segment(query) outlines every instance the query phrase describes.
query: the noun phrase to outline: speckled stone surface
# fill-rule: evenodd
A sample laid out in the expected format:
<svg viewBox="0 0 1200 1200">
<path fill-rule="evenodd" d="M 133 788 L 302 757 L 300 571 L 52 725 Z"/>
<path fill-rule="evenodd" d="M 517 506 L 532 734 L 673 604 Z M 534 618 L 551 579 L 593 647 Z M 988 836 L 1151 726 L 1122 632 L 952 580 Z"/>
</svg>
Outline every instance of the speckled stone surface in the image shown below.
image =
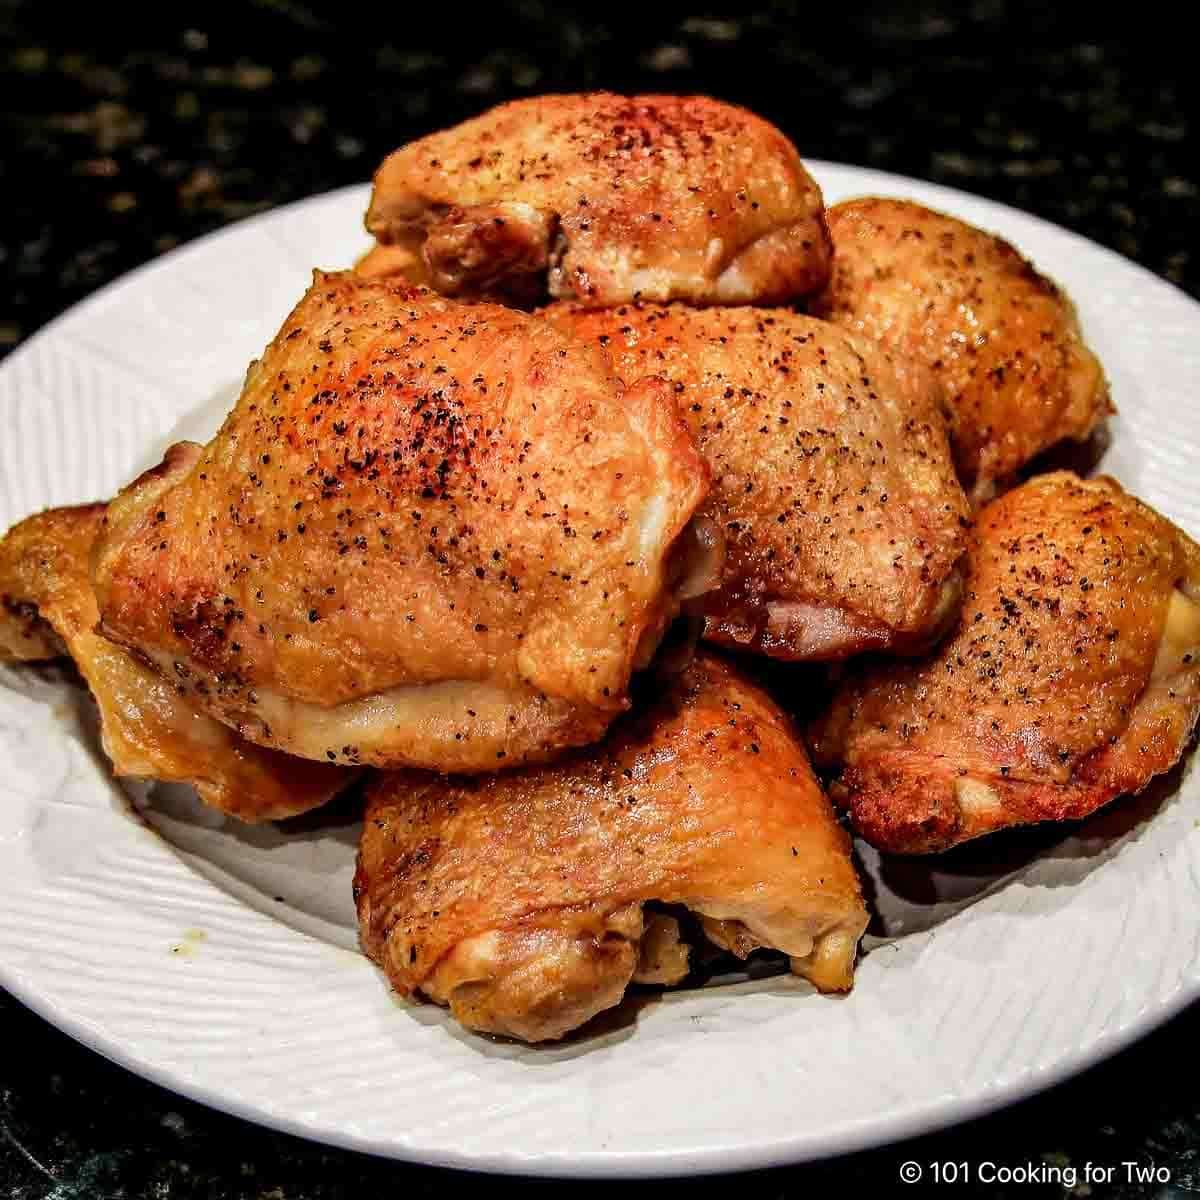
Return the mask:
<svg viewBox="0 0 1200 1200">
<path fill-rule="evenodd" d="M 1193 46 L 1169 9 L 1002 3 L 876 3 L 708 8 L 671 4 L 559 6 L 533 0 L 471 8 L 296 0 L 154 6 L 0 2 L 0 156 L 4 201 L 0 226 L 0 352 L 89 292 L 166 249 L 261 209 L 364 178 L 393 145 L 506 97 L 556 89 L 703 90 L 752 106 L 787 129 L 804 153 L 926 177 L 1017 205 L 1104 242 L 1199 295 L 1200 111 Z M 242 1198 L 320 1200 L 442 1194 L 459 1186 L 495 1189 L 495 1181 L 367 1159 L 273 1134 L 177 1098 L 87 1052 L 0 992 L 0 1196 L 15 1200 Z M 899 1183 L 900 1163 L 947 1161 L 970 1163 L 975 1182 L 927 1189 L 973 1195 L 1182 1196 L 1200 1192 L 1200 1104 L 1194 1082 L 1200 1010 L 1192 1010 L 1117 1058 L 1076 1080 L 992 1117 L 912 1143 L 828 1163 L 686 1185 L 688 1195 L 825 1196 L 849 1186 L 869 1195 L 926 1191 Z M 1050 1183 L 996 1185 L 978 1181 L 979 1164 L 1052 1168 Z M 1128 1183 L 1124 1161 L 1168 1169 L 1171 1182 Z M 1115 1167 L 1112 1184 L 1084 1184 L 1088 1161 Z M 562 1184 L 522 1184 L 536 1195 L 559 1195 Z M 612 1185 L 579 1185 L 579 1195 L 605 1195 Z"/>
</svg>

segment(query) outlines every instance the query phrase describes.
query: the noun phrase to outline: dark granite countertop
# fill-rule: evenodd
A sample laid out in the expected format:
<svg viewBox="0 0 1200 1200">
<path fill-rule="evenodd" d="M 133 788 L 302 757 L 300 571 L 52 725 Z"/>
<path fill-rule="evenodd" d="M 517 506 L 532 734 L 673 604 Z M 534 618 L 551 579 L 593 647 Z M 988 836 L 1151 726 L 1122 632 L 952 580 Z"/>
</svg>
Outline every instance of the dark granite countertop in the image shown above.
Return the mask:
<svg viewBox="0 0 1200 1200">
<path fill-rule="evenodd" d="M 100 285 L 162 251 L 250 213 L 369 176 L 378 159 L 398 143 L 508 96 L 595 86 L 629 90 L 703 90 L 752 106 L 790 132 L 804 153 L 930 178 L 1020 206 L 1104 242 L 1198 295 L 1200 266 L 1192 245 L 1200 219 L 1197 78 L 1187 32 L 1154 3 L 1133 10 L 985 1 L 817 6 L 777 3 L 725 10 L 673 4 L 561 6 L 533 0 L 449 9 L 439 21 L 431 7 L 295 0 L 165 5 L 51 5 L 0 0 L 0 155 L 5 201 L 0 236 L 0 353 Z M 463 1181 L 491 1189 L 496 1181 L 368 1159 L 271 1133 L 175 1097 L 84 1050 L 0 992 L 0 1196 L 15 1200 L 218 1197 L 300 1200 L 434 1194 Z M 1195 1008 L 1091 1073 L 997 1115 L 901 1147 L 738 1179 L 739 1192 L 763 1196 L 822 1195 L 858 1183 L 868 1195 L 899 1189 L 897 1166 L 906 1159 L 1119 1164 L 1126 1160 L 1169 1168 L 1171 1184 L 1096 1186 L 1078 1196 L 1180 1196 L 1200 1191 L 1200 1105 L 1192 1077 L 1200 1014 Z M 1060 1185 L 948 1188 L 989 1195 L 1064 1195 Z M 688 1184 L 689 1194 L 718 1194 L 731 1186 L 728 1179 Z M 541 1195 L 562 1184 L 529 1183 Z"/>
</svg>

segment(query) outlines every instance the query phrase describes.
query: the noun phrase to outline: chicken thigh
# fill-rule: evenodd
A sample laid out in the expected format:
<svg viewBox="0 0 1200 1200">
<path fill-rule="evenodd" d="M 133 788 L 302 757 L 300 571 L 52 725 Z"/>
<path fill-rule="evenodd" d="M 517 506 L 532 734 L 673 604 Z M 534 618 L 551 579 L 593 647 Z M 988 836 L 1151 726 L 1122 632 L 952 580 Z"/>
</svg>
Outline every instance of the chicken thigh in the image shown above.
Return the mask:
<svg viewBox="0 0 1200 1200">
<path fill-rule="evenodd" d="M 71 656 L 98 704 L 103 747 L 117 775 L 192 783 L 205 803 L 248 822 L 273 820 L 296 815 L 323 804 L 353 780 L 353 773 L 339 767 L 302 760 L 251 744 L 204 713 L 175 685 L 94 631 L 99 615 L 88 575 L 89 555 L 104 520 L 105 504 L 49 510 L 20 522 L 0 540 L 0 661 L 21 662 Z"/>
<path fill-rule="evenodd" d="M 905 200 L 866 198 L 835 205 L 827 214 L 837 253 L 831 284 L 813 306 L 814 313 L 880 340 L 890 351 L 931 367 L 943 385 L 956 463 L 965 486 L 982 501 L 1036 455 L 1064 439 L 1085 440 L 1112 409 L 1102 367 L 1083 341 L 1074 309 L 1067 297 L 1005 241 L 958 220 Z"/>
<path fill-rule="evenodd" d="M 213 714 L 252 741 L 323 761 L 464 771 L 497 769 L 596 739 L 624 707 L 631 671 L 647 662 L 688 586 L 689 519 L 708 491 L 707 471 L 663 381 L 621 386 L 601 355 L 524 314 L 490 305 L 465 305 L 398 283 L 321 273 L 248 376 L 240 400 L 209 446 L 182 445 L 114 500 L 93 564 L 104 635 L 136 650 Z"/>
<path fill-rule="evenodd" d="M 450 779 L 413 771 L 382 775 L 370 791 L 355 883 L 362 946 L 400 992 L 444 1003 L 466 1027 L 535 1042 L 560 1037 L 620 1000 L 630 981 L 675 983 L 688 973 L 688 951 L 673 915 L 643 908 L 650 901 L 686 906 L 700 916 L 709 938 L 743 956 L 757 947 L 774 947 L 791 956 L 792 969 L 823 991 L 850 988 L 857 942 L 868 920 L 846 837 L 813 776 L 801 744 L 780 709 L 722 659 L 703 652 L 647 706 L 620 720 L 603 743 L 574 753 L 554 765 L 471 779 Z"/>
<path fill-rule="evenodd" d="M 867 665 L 843 682 L 830 711 L 810 731 L 817 764 L 840 772 L 832 794 L 849 808 L 858 831 L 882 849 L 905 853 L 936 851 L 1006 826 L 1083 817 L 1119 795 L 1137 791 L 1181 758 L 1200 708 L 1200 546 L 1109 479 L 1086 480 L 1061 472 L 1036 477 L 982 509 L 971 540 L 965 606 L 956 631 L 930 658 L 916 663 Z"/>
<path fill-rule="evenodd" d="M 470 121 L 399 148 L 378 169 L 366 224 L 379 243 L 406 247 L 420 254 L 430 285 L 449 295 L 489 293 L 531 302 L 547 294 L 602 306 L 640 298 L 662 301 L 678 298 L 702 304 L 778 303 L 823 287 L 829 275 L 830 247 L 820 190 L 805 170 L 793 145 L 779 130 L 744 109 L 699 96 L 593 94 L 545 96 L 503 104 Z"/>
<path fill-rule="evenodd" d="M 599 311 L 564 302 L 549 306 L 542 315 L 561 329 L 604 348 L 627 384 L 654 372 L 668 378 L 713 473 L 713 489 L 702 511 L 725 536 L 727 551 L 720 587 L 700 600 L 708 639 L 786 659 L 836 659 L 868 649 L 909 653 L 927 646 L 955 618 L 961 582 L 956 566 L 965 548 L 968 505 L 954 473 L 934 386 L 925 372 L 892 362 L 876 344 L 821 321 L 775 308 L 692 309 L 679 305 L 639 305 Z"/>
</svg>

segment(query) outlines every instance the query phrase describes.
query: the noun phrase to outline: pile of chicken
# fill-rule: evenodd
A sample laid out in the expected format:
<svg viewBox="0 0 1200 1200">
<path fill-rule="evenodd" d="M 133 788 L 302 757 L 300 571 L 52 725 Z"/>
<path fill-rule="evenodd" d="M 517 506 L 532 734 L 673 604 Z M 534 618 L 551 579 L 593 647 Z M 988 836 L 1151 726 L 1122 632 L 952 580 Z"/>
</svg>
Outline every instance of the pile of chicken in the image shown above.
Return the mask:
<svg viewBox="0 0 1200 1200">
<path fill-rule="evenodd" d="M 860 199 L 829 209 L 786 136 L 749 112 L 705 98 L 598 94 L 521 100 L 399 149 L 378 170 L 366 224 L 378 243 L 353 272 L 320 273 L 248 375 L 239 400 L 210 444 L 180 444 L 109 503 L 33 515 L 0 541 L 0 655 L 11 661 L 72 656 L 99 704 L 105 748 L 117 773 L 193 782 L 205 801 L 243 820 L 277 819 L 313 808 L 367 774 L 365 819 L 355 889 L 363 946 L 400 992 L 446 1004 L 465 1026 L 531 1041 L 558 1038 L 619 1001 L 630 983 L 679 984 L 702 939 L 740 956 L 770 947 L 820 990 L 848 990 L 867 913 L 838 812 L 882 851 L 929 854 L 1011 825 L 1081 817 L 1173 766 L 1187 745 L 1200 705 L 1200 552 L 1190 538 L 1109 480 L 1034 471 L 1040 454 L 1065 439 L 1088 440 L 1111 410 L 1104 377 L 1065 295 L 1001 239 L 906 200 Z M 821 716 L 802 731 L 751 677 L 760 659 L 838 663 Z"/>
</svg>

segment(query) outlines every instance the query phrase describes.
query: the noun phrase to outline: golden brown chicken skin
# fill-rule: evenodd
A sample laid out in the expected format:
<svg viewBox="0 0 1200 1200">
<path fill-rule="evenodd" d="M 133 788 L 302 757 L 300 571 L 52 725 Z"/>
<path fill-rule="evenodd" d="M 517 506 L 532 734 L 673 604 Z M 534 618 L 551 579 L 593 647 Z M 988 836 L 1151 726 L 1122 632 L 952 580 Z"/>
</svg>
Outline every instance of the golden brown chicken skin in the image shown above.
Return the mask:
<svg viewBox="0 0 1200 1200">
<path fill-rule="evenodd" d="M 241 398 L 209 446 L 183 445 L 117 497 L 93 564 L 104 634 L 142 654 L 213 714 L 255 742 L 324 761 L 465 771 L 496 769 L 596 739 L 624 707 L 631 671 L 645 664 L 678 605 L 689 518 L 707 493 L 707 471 L 662 381 L 622 387 L 601 355 L 524 314 L 490 305 L 463 305 L 406 285 L 321 273 L 248 376 Z"/>
<path fill-rule="evenodd" d="M 836 659 L 867 650 L 910 652 L 925 648 L 955 617 L 961 581 L 956 566 L 965 548 L 968 506 L 955 476 L 934 386 L 926 373 L 893 363 L 877 345 L 825 322 L 777 308 L 693 309 L 680 305 L 631 305 L 599 311 L 563 301 L 542 311 L 558 327 L 606 350 L 626 383 L 657 372 L 669 380 L 713 475 L 713 489 L 702 512 L 726 537 L 726 556 L 720 586 L 700 600 L 708 639 L 785 659 Z"/>
<path fill-rule="evenodd" d="M 420 994 L 446 1005 L 466 1027 L 530 1041 L 558 1038 L 620 1000 L 630 981 L 675 983 L 688 972 L 688 954 L 674 917 L 642 908 L 649 900 L 685 906 L 702 917 L 708 937 L 744 956 L 757 947 L 775 947 L 791 956 L 793 970 L 826 991 L 850 988 L 856 947 L 867 920 L 845 833 L 815 780 L 799 739 L 777 706 L 722 659 L 704 651 L 647 706 L 619 721 L 605 741 L 546 767 L 470 779 L 448 779 L 414 771 L 382 775 L 370 792 L 355 884 L 362 945 L 403 995 Z"/>
<path fill-rule="evenodd" d="M 357 260 L 353 268 L 355 273 L 366 278 L 387 278 L 420 286 L 428 286 L 428 277 L 419 254 L 409 247 L 401 245 L 388 245 L 377 243 Z"/>
<path fill-rule="evenodd" d="M 88 685 L 99 709 L 103 747 L 116 775 L 192 783 L 207 804 L 248 822 L 282 819 L 318 807 L 350 783 L 354 774 L 343 768 L 298 759 L 248 743 L 225 726 L 205 715 L 179 688 L 94 631 L 99 616 L 88 573 L 90 551 L 103 523 L 105 504 L 49 510 L 21 521 L 0 540 L 0 661 L 23 662 L 71 656 Z"/>
<path fill-rule="evenodd" d="M 1084 817 L 1119 795 L 1137 791 L 1180 759 L 1200 709 L 1200 550 L 1190 538 L 1108 479 L 1083 480 L 1062 472 L 1037 477 L 981 510 L 971 543 L 965 605 L 957 630 L 929 659 L 916 663 L 867 666 L 840 686 L 831 709 L 810 732 L 815 762 L 840 772 L 832 794 L 847 806 L 860 833 L 882 849 L 904 853 L 934 852 L 1007 826 Z"/>
<path fill-rule="evenodd" d="M 956 462 L 965 486 L 982 501 L 1037 454 L 1066 439 L 1085 440 L 1112 409 L 1102 366 L 1084 343 L 1071 301 L 1005 241 L 954 218 L 902 199 L 864 198 L 835 205 L 827 214 L 837 253 L 831 283 L 811 308 L 816 314 L 880 340 L 890 351 L 931 367 L 943 386 Z"/>
<path fill-rule="evenodd" d="M 822 288 L 829 275 L 830 247 L 820 190 L 802 165 L 795 148 L 778 129 L 744 109 L 700 96 L 623 96 L 604 93 L 552 95 L 506 103 L 468 121 L 400 148 L 378 170 L 366 224 L 380 243 L 406 247 L 420 255 L 431 286 L 449 295 L 488 293 L 529 301 L 547 294 L 601 306 L 635 300 L 685 299 L 698 304 L 778 303 Z"/>
</svg>

